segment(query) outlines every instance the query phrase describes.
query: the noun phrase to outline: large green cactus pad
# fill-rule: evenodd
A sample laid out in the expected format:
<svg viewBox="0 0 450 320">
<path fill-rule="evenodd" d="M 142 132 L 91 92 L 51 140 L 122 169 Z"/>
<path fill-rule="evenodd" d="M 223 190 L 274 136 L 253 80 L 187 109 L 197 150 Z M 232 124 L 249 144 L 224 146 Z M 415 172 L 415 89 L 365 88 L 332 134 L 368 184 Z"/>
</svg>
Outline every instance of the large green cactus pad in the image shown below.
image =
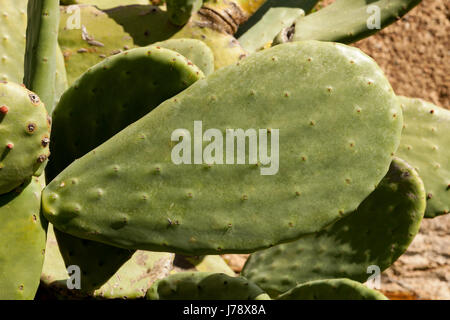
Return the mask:
<svg viewBox="0 0 450 320">
<path fill-rule="evenodd" d="M 148 291 L 146 297 L 150 300 L 269 300 L 270 298 L 259 287 L 242 277 L 231 277 L 222 273 L 198 272 L 183 272 L 170 275 L 170 276 L 164 279 L 154 282 Z"/>
<path fill-rule="evenodd" d="M 379 267 L 381 271 L 385 270 L 403 254 L 417 233 L 425 210 L 425 193 L 423 183 L 415 170 L 402 160 L 394 159 L 388 173 L 376 189 L 358 208 L 355 212 L 337 222 L 321 232 L 304 237 L 294 242 L 284 244 L 252 254 L 243 269 L 242 274 L 268 292 L 271 296 L 275 296 L 288 290 L 298 284 L 314 280 L 334 278 L 347 278 L 363 282 L 368 279 L 368 267 L 375 265 Z"/>
<path fill-rule="evenodd" d="M 43 164 L 49 156 L 49 141 L 51 123 L 44 105 L 36 94 L 17 84 L 9 82 L 0 82 L 0 194 L 6 193 L 17 187 L 32 176 Z"/>
<path fill-rule="evenodd" d="M 27 13 L 27 0 L 0 0 L 0 81 L 9 81 L 18 83 L 22 83 L 24 74 L 23 68 L 24 64 L 24 59 L 26 39 Z"/>
<path fill-rule="evenodd" d="M 387 298 L 381 293 L 375 290 L 369 288 L 358 282 L 343 278 L 339 279 L 319 280 L 306 283 L 299 285 L 280 296 L 277 300 L 387 300 Z"/>
<path fill-rule="evenodd" d="M 194 65 L 183 56 L 173 51 L 163 48 L 151 46 L 133 49 L 107 59 L 90 69 L 65 92 L 53 113 L 53 123 L 51 148 L 52 152 L 52 158 L 47 168 L 48 182 L 73 161 L 99 145 L 127 126 L 146 114 L 162 102 L 180 92 L 199 79 L 203 77 L 203 73 Z"/>
<path fill-rule="evenodd" d="M 46 216 L 58 229 L 76 236 L 120 247 L 173 252 L 197 255 L 225 253 L 251 252 L 315 232 L 353 211 L 373 190 L 387 172 L 394 152 L 398 147 L 402 125 L 402 114 L 398 101 L 385 77 L 374 61 L 357 49 L 339 44 L 310 41 L 281 45 L 255 54 L 237 65 L 222 69 L 192 85 L 66 168 L 44 191 L 43 210 Z M 268 130 L 272 141 L 279 134 L 279 170 L 266 175 L 269 168 L 261 164 L 230 165 L 174 164 L 171 157 L 173 147 L 178 144 L 170 140 L 174 131 L 183 128 L 191 132 L 196 120 L 203 121 L 204 128 L 217 128 L 219 137 L 233 128 Z"/>
<path fill-rule="evenodd" d="M 375 33 L 399 19 L 418 4 L 422 0 L 375 0 L 371 1 L 363 0 L 336 0 L 334 3 L 307 16 L 298 18 L 295 23 L 295 32 L 292 41 L 312 40 L 333 41 L 347 43 L 351 43 L 369 36 Z M 376 23 L 376 16 L 379 11 L 379 29 Z"/>
<path fill-rule="evenodd" d="M 184 56 L 193 62 L 196 66 L 200 68 L 205 75 L 208 75 L 214 72 L 214 56 L 212 50 L 203 42 L 199 40 L 193 39 L 169 39 L 164 41 L 155 43 L 152 45 L 163 47 L 177 52 Z"/>
<path fill-rule="evenodd" d="M 415 99 L 403 97 L 399 97 L 403 111 L 405 121 L 400 146 L 396 153 L 400 157 L 409 162 L 412 166 L 416 168 L 424 182 L 427 195 L 427 206 L 425 214 L 425 218 L 432 218 L 443 214 L 447 214 L 450 210 L 450 111 L 419 99 Z"/>
<path fill-rule="evenodd" d="M 122 252 L 118 251 L 119 257 L 111 256 L 112 250 L 107 250 L 108 257 L 99 251 L 101 245 L 89 241 L 87 246 L 81 246 L 81 239 L 73 239 L 75 245 L 71 244 L 73 256 L 65 263 L 59 247 L 60 243 L 55 236 L 53 226 L 49 224 L 45 259 L 41 279 L 42 285 L 50 290 L 60 298 L 128 299 L 135 299 L 144 297 L 146 292 L 153 282 L 167 276 L 172 268 L 173 254 L 142 251 L 130 252 L 129 258 L 125 258 Z M 67 284 L 68 274 L 66 268 L 78 261 L 81 273 L 81 289 L 68 289 Z M 71 237 L 65 237 L 62 241 L 71 241 Z"/>
<path fill-rule="evenodd" d="M 43 176 L 42 178 L 33 177 L 29 182 L 8 194 L 0 195 L 0 215 L 1 219 L 0 230 L 0 240 L 2 245 L 0 247 L 0 300 L 33 300 L 38 287 L 40 276 L 44 259 L 44 255 L 46 236 L 45 230 L 46 226 L 40 215 L 41 191 L 45 185 Z"/>
</svg>

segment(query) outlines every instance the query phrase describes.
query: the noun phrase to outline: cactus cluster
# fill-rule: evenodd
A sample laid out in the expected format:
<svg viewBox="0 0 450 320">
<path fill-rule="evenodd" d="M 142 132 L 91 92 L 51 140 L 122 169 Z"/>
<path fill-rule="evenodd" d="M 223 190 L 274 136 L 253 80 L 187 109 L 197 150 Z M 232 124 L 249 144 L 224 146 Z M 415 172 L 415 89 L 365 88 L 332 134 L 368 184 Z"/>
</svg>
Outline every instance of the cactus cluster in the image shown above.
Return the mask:
<svg viewBox="0 0 450 320">
<path fill-rule="evenodd" d="M 338 0 L 326 8 L 311 12 L 317 1 L 167 0 L 165 6 L 151 4 L 146 0 L 17 1 L 0 0 L 0 182 L 0 239 L 9 245 L 0 247 L 0 299 L 34 299 L 38 288 L 57 299 L 146 299 L 150 300 L 195 299 L 269 300 L 338 299 L 387 299 L 381 292 L 365 287 L 368 267 L 388 268 L 404 253 L 416 235 L 423 217 L 430 218 L 449 212 L 450 196 L 449 154 L 450 120 L 449 111 L 421 100 L 397 96 L 377 63 L 359 49 L 345 45 L 375 32 L 366 28 L 367 1 Z M 381 28 L 386 26 L 420 2 L 416 0 L 371 1 L 381 8 Z M 235 273 L 219 255 L 225 253 L 252 253 L 240 275 Z M 182 270 L 175 265 L 182 260 L 189 266 Z M 15 26 L 8 17 L 15 17 Z"/>
</svg>

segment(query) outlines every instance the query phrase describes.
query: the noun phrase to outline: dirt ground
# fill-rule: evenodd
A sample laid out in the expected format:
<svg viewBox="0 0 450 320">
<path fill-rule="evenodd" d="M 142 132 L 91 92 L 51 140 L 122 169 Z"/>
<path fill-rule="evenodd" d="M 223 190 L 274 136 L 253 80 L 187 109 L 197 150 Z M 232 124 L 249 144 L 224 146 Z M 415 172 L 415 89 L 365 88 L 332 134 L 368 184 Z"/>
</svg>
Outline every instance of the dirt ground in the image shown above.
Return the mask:
<svg viewBox="0 0 450 320">
<path fill-rule="evenodd" d="M 450 1 L 436 0 L 425 0 L 400 20 L 370 38 L 359 41 L 355 45 L 375 59 L 389 79 L 395 91 L 399 95 L 424 99 L 445 108 L 450 109 Z M 404 255 L 392 266 L 382 274 L 381 285 L 381 291 L 391 299 L 450 299 L 450 214 L 432 219 L 424 219 L 419 233 Z M 248 255 L 225 255 L 224 258 L 235 271 L 239 273 Z M 323 3 L 331 3 L 331 0 L 327 0 Z"/>
<path fill-rule="evenodd" d="M 397 22 L 369 38 L 360 41 L 355 45 L 374 58 L 384 71 L 389 79 L 395 91 L 399 95 L 421 98 L 450 110 L 450 1 L 438 0 L 423 0 L 419 5 Z"/>
</svg>

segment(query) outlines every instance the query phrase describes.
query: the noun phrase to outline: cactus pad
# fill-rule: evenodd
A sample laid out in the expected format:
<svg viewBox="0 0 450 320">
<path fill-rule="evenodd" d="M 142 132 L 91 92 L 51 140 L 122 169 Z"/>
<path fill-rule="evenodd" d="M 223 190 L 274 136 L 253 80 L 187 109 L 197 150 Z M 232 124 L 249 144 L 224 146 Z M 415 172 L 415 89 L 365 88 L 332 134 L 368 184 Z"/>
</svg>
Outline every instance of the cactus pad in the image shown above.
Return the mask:
<svg viewBox="0 0 450 320">
<path fill-rule="evenodd" d="M 171 22 L 176 25 L 184 25 L 188 21 L 192 14 L 199 10 L 202 5 L 203 0 L 166 0 L 167 13 Z"/>
<path fill-rule="evenodd" d="M 156 281 L 149 289 L 146 296 L 150 300 L 271 300 L 259 287 L 242 277 L 231 277 L 221 273 L 199 272 L 183 272 L 170 275 L 164 279 Z"/>
<path fill-rule="evenodd" d="M 48 182 L 52 179 L 61 171 L 73 161 L 99 145 L 127 126 L 146 114 L 165 100 L 180 92 L 199 79 L 203 77 L 203 73 L 194 65 L 183 56 L 173 51 L 159 47 L 150 46 L 131 50 L 107 59 L 89 70 L 66 91 L 53 113 L 52 144 L 51 142 L 52 158 L 47 168 Z M 83 126 L 83 130 L 79 130 L 79 126 Z"/>
<path fill-rule="evenodd" d="M 344 45 L 312 41 L 284 44 L 255 54 L 237 65 L 219 70 L 163 103 L 157 108 L 72 164 L 48 185 L 43 195 L 43 213 L 58 229 L 76 236 L 124 248 L 174 252 L 195 255 L 226 253 L 247 253 L 298 238 L 309 233 L 316 232 L 353 211 L 373 190 L 387 172 L 394 152 L 398 147 L 402 125 L 401 109 L 391 87 L 375 62 L 358 50 Z M 202 120 L 206 128 L 216 128 L 223 134 L 230 128 L 279 129 L 281 146 L 279 150 L 280 168 L 275 175 L 262 175 L 263 165 L 176 165 L 171 161 L 172 148 L 177 144 L 170 140 L 173 132 L 181 127 L 192 132 L 195 120 Z M 325 204 L 318 199 L 329 199 Z"/>
<path fill-rule="evenodd" d="M 0 214 L 1 218 L 0 231 L 0 241 L 2 245 L 0 247 L 0 300 L 33 300 L 38 287 L 40 276 L 44 259 L 46 232 L 45 234 L 46 224 L 40 214 L 40 203 L 41 191 L 45 185 L 43 176 L 40 178 L 34 177 L 29 181 L 17 189 L 7 194 L 0 195 Z"/>
<path fill-rule="evenodd" d="M 399 159 L 394 159 L 388 173 L 373 193 L 366 199 L 361 204 L 356 211 L 319 233 L 306 236 L 294 242 L 284 244 L 252 254 L 244 267 L 242 274 L 268 292 L 271 296 L 275 296 L 288 290 L 297 284 L 319 279 L 344 278 L 365 282 L 369 276 L 368 267 L 375 264 L 383 271 L 395 262 L 400 255 L 404 253 L 418 232 L 425 208 L 425 193 L 423 184 L 416 171 L 404 161 Z"/>
<path fill-rule="evenodd" d="M 305 12 L 301 9 L 295 8 L 271 8 L 262 18 L 262 19 L 249 30 L 237 39 L 242 47 L 249 52 L 254 52 L 264 48 L 267 44 L 271 44 L 276 35 L 284 28 L 291 26 L 296 19 L 301 16 L 304 16 Z"/>
<path fill-rule="evenodd" d="M 36 94 L 17 84 L 9 82 L 0 82 L 0 194 L 9 192 L 31 177 L 43 164 L 49 156 L 49 142 L 51 122 L 44 105 Z"/>
<path fill-rule="evenodd" d="M 341 279 L 319 280 L 306 283 L 299 285 L 280 296 L 277 300 L 389 300 L 383 294 L 375 290 L 369 288 L 358 282 L 343 278 Z"/>
<path fill-rule="evenodd" d="M 312 40 L 331 41 L 346 43 L 352 43 L 369 36 L 377 32 L 381 29 L 395 22 L 418 4 L 422 0 L 374 0 L 370 1 L 364 0 L 336 0 L 335 2 L 305 17 L 298 18 L 295 23 L 295 30 L 292 41 Z M 373 25 L 376 12 L 370 8 L 379 9 L 379 26 Z"/>
<path fill-rule="evenodd" d="M 23 70 L 26 38 L 27 14 L 27 0 L 0 0 L 0 81 L 8 81 L 18 83 L 22 83 L 24 74 Z"/>
<path fill-rule="evenodd" d="M 418 172 L 424 183 L 427 196 L 427 206 L 425 214 L 425 218 L 432 218 L 444 214 L 449 214 L 450 208 L 450 111 L 419 99 L 415 99 L 403 97 L 398 97 L 403 108 L 404 120 L 404 126 L 402 134 L 401 143 L 396 153 L 400 157 L 409 162 Z"/>
<path fill-rule="evenodd" d="M 165 41 L 155 43 L 154 46 L 159 46 L 175 51 L 179 53 L 190 60 L 198 67 L 199 67 L 206 76 L 214 72 L 214 57 L 213 53 L 209 47 L 203 42 L 199 40 L 193 39 L 170 39 Z"/>
</svg>

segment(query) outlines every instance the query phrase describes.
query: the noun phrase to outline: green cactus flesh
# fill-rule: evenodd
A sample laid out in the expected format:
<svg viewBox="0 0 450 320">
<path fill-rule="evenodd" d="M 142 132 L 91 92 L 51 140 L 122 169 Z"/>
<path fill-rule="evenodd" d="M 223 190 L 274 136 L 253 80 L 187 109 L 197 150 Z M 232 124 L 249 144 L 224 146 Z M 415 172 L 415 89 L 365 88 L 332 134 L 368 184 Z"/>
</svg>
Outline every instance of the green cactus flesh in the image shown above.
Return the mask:
<svg viewBox="0 0 450 320">
<path fill-rule="evenodd" d="M 281 30 L 292 25 L 295 20 L 300 16 L 304 16 L 304 12 L 302 9 L 292 8 L 271 8 L 262 18 L 261 20 L 239 38 L 238 40 L 242 47 L 249 52 L 254 52 L 264 48 L 265 45 L 273 43 L 272 41 Z"/>
<path fill-rule="evenodd" d="M 55 79 L 55 98 L 53 106 L 54 108 L 58 103 L 60 98 L 65 91 L 68 87 L 67 73 L 66 72 L 64 59 L 63 54 L 59 46 L 57 46 L 56 66 Z M 48 112 L 52 115 L 53 109 L 49 111 L 47 107 Z"/>
<path fill-rule="evenodd" d="M 399 19 L 418 4 L 422 0 L 374 0 L 370 1 L 364 0 L 336 0 L 334 3 L 307 16 L 298 18 L 295 23 L 295 31 L 292 41 L 312 40 L 331 41 L 346 43 L 352 43 L 369 36 L 375 33 Z M 379 26 L 377 23 L 377 15 L 379 11 Z"/>
<path fill-rule="evenodd" d="M 242 277 L 231 277 L 222 273 L 198 272 L 182 272 L 173 274 L 164 279 L 159 280 L 153 283 L 147 293 L 146 298 L 150 300 L 271 300 L 259 287 Z"/>
<path fill-rule="evenodd" d="M 36 0 L 28 2 L 27 15 L 28 22 L 26 34 L 27 43 L 26 44 L 24 74 L 24 85 L 38 95 L 47 107 L 48 110 L 52 110 L 55 99 L 55 78 L 57 54 L 58 34 L 58 30 L 60 14 L 59 7 L 59 2 L 55 0 Z"/>
<path fill-rule="evenodd" d="M 51 122 L 44 105 L 37 95 L 20 85 L 13 83 L 0 82 L 0 195 L 11 191 L 30 178 L 43 164 L 49 156 L 49 142 Z"/>
<path fill-rule="evenodd" d="M 1 241 L 0 252 L 0 300 L 32 300 L 37 290 L 43 263 L 46 237 L 46 224 L 40 215 L 40 203 L 41 191 L 45 185 L 43 177 L 39 178 L 34 177 L 17 189 L 7 194 L 0 195 L 0 214 L 2 223 L 0 225 L 0 237 Z"/>
<path fill-rule="evenodd" d="M 153 46 L 160 46 L 177 52 L 184 56 L 193 62 L 197 66 L 199 67 L 206 76 L 214 72 L 214 57 L 213 53 L 209 47 L 203 42 L 199 40 L 193 39 L 170 39 L 160 42 L 154 43 Z"/>
<path fill-rule="evenodd" d="M 61 16 L 58 40 L 65 59 L 68 82 L 70 85 L 89 68 L 102 61 L 107 57 L 117 54 L 129 48 L 135 48 L 132 37 L 124 31 L 122 26 L 117 23 L 104 12 L 92 6 L 61 7 Z M 77 13 L 76 8 L 79 8 L 80 19 L 77 22 Z"/>
<path fill-rule="evenodd" d="M 448 214 L 450 210 L 450 150 L 448 146 L 450 145 L 450 111 L 419 99 L 415 99 L 403 97 L 399 97 L 400 102 L 403 110 L 405 121 L 399 148 L 396 153 L 400 157 L 406 160 L 416 169 L 423 180 L 427 196 L 427 206 L 425 214 L 425 218 L 432 218 L 444 214 Z"/>
<path fill-rule="evenodd" d="M 125 250 L 117 249 L 118 256 L 113 255 L 111 249 L 104 253 L 100 250 L 102 245 L 91 241 L 83 242 L 79 239 L 68 237 L 63 238 L 56 236 L 52 225 L 49 225 L 45 258 L 41 281 L 43 286 L 56 292 L 59 298 L 127 299 L 135 299 L 144 297 L 147 290 L 153 282 L 168 275 L 172 266 L 173 254 L 142 251 L 128 252 L 128 256 L 124 255 Z M 72 265 L 79 265 L 81 273 L 81 289 L 68 289 L 67 283 L 72 281 L 69 277 L 66 267 Z M 71 257 L 65 262 L 60 250 L 61 240 L 65 242 L 70 241 Z"/>
<path fill-rule="evenodd" d="M 171 39 L 186 38 L 197 39 L 203 41 L 212 51 L 214 55 L 214 62 L 215 70 L 234 64 L 247 56 L 247 52 L 232 35 L 228 34 L 209 28 L 201 26 L 193 20 L 191 20 L 178 32 Z"/>
<path fill-rule="evenodd" d="M 337 222 L 319 233 L 306 236 L 296 241 L 251 254 L 241 274 L 256 283 L 272 296 L 285 292 L 297 284 L 314 280 L 334 278 L 347 278 L 358 281 L 363 282 L 368 278 L 368 267 L 375 265 L 382 271 L 386 269 L 404 253 L 417 233 L 425 210 L 425 191 L 421 180 L 415 170 L 402 160 L 394 159 L 388 173 L 373 193 L 366 199 L 361 204 L 355 212 Z"/>
<path fill-rule="evenodd" d="M 23 68 L 24 64 L 24 59 L 26 39 L 27 13 L 27 0 L 0 0 L 0 81 L 9 81 L 18 83 L 22 83 L 24 74 Z"/>
<path fill-rule="evenodd" d="M 105 10 L 103 11 L 117 23 L 122 26 L 125 31 L 131 36 L 135 44 L 139 46 L 146 46 L 159 41 L 167 40 L 182 28 L 173 24 L 169 21 L 169 17 L 166 11 L 157 6 L 145 5 L 135 5 L 133 6 L 122 6 Z"/>
<path fill-rule="evenodd" d="M 48 181 L 52 180 L 62 170 L 75 160 L 99 145 L 130 124 L 142 117 L 162 102 L 183 90 L 196 81 L 204 76 L 200 70 L 182 55 L 165 48 L 151 46 L 142 48 L 136 48 L 107 59 L 91 68 L 84 74 L 65 92 L 53 113 L 52 143 L 51 141 L 52 158 L 47 168 Z"/>
<path fill-rule="evenodd" d="M 343 278 L 339 279 L 334 279 L 311 281 L 297 286 L 280 296 L 277 300 L 389 300 L 383 294 L 375 290 L 369 288 L 358 282 L 348 279 Z"/>
<path fill-rule="evenodd" d="M 203 0 L 166 0 L 167 13 L 171 22 L 176 25 L 185 25 L 190 18 L 192 14 L 199 10 L 203 3 Z"/>
<path fill-rule="evenodd" d="M 190 255 L 249 252 L 286 242 L 317 231 L 353 211 L 373 190 L 387 172 L 394 152 L 398 147 L 402 125 L 401 108 L 387 80 L 375 62 L 357 49 L 338 44 L 310 41 L 285 44 L 254 54 L 237 65 L 222 69 L 195 83 L 72 164 L 62 172 L 44 190 L 43 213 L 60 230 L 78 237 L 124 248 L 174 252 Z M 172 148 L 176 145 L 170 138 L 174 130 L 184 128 L 191 131 L 195 120 L 202 120 L 207 128 L 215 128 L 223 134 L 229 128 L 282 129 L 267 134 L 280 137 L 280 169 L 275 175 L 261 175 L 261 171 L 268 168 L 258 164 L 232 165 L 175 165 L 171 159 Z M 70 93 L 70 89 L 63 97 L 58 107 Z"/>
<path fill-rule="evenodd" d="M 263 17 L 270 9 L 275 8 L 293 8 L 302 9 L 305 14 L 309 14 L 319 0 L 267 0 L 249 19 L 240 26 L 235 35 L 236 37 L 240 37 L 255 25 L 260 22 Z"/>
</svg>

